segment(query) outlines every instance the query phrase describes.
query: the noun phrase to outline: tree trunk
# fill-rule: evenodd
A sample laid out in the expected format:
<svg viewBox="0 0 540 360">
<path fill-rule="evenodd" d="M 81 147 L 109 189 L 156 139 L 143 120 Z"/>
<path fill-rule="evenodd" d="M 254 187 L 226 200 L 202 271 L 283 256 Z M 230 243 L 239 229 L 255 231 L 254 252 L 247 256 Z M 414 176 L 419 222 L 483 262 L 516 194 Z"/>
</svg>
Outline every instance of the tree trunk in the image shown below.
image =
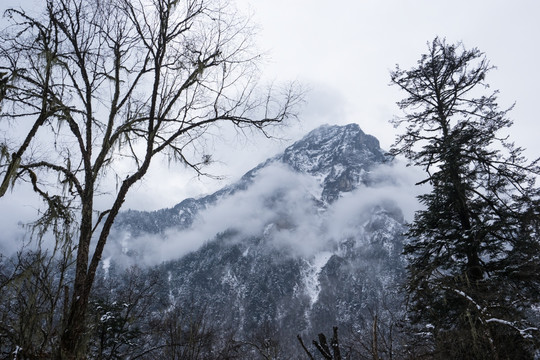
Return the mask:
<svg viewBox="0 0 540 360">
<path fill-rule="evenodd" d="M 81 225 L 81 235 L 78 248 L 74 289 L 71 305 L 68 318 L 64 320 L 64 329 L 60 343 L 60 358 L 68 360 L 84 359 L 86 351 L 86 316 L 91 289 L 93 284 L 97 268 L 100 262 L 104 247 L 115 219 L 118 214 L 128 192 L 132 185 L 144 176 L 149 167 L 150 161 L 150 156 L 148 156 L 140 169 L 136 173 L 125 180 L 119 190 L 115 201 L 105 221 L 100 233 L 93 255 L 89 264 L 90 255 L 89 251 L 92 234 L 92 212 L 88 209 L 88 205 L 93 207 L 93 201 L 89 200 L 83 205 Z"/>
<path fill-rule="evenodd" d="M 373 360 L 379 360 L 378 351 L 378 333 L 377 329 L 378 323 L 378 316 L 376 315 L 375 314 L 372 326 L 372 356 Z"/>
<path fill-rule="evenodd" d="M 63 331 L 60 342 L 60 358 L 65 359 L 79 359 L 83 358 L 85 333 L 86 332 L 85 321 L 89 297 L 89 289 L 87 289 L 87 273 L 90 243 L 92 236 L 92 210 L 93 204 L 91 192 L 87 190 L 81 213 L 81 217 L 80 234 L 77 253 L 75 276 L 72 298 L 67 319 L 64 319 L 64 324 Z"/>
</svg>

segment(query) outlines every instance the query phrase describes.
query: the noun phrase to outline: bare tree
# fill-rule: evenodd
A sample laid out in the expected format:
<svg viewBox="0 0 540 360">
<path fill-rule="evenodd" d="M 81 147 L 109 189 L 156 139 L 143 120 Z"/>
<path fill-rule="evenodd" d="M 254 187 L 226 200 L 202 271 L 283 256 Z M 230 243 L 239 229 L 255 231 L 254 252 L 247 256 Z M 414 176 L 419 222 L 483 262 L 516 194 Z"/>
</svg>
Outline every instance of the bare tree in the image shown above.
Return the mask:
<svg viewBox="0 0 540 360">
<path fill-rule="evenodd" d="M 326 337 L 323 333 L 319 333 L 318 336 L 319 341 L 313 340 L 313 344 L 318 351 L 324 359 L 331 360 L 341 360 L 342 358 L 338 336 L 338 327 L 334 326 L 333 329 L 333 335 L 331 339 L 330 344 L 328 344 Z M 314 359 L 313 355 L 305 345 L 300 335 L 297 335 L 297 338 L 309 359 Z"/>
<path fill-rule="evenodd" d="M 290 357 L 290 353 L 286 355 L 282 345 L 280 342 L 280 331 L 276 326 L 276 325 L 268 321 L 264 321 L 258 328 L 253 331 L 241 342 L 247 349 L 245 350 L 246 354 L 244 356 L 248 355 L 252 358 L 258 358 L 266 360 L 280 359 Z"/>
<path fill-rule="evenodd" d="M 85 351 L 84 334 L 89 295 L 111 227 L 130 189 L 146 174 L 153 159 L 161 153 L 183 163 L 201 175 L 210 156 L 194 159 L 189 150 L 213 127 L 229 124 L 239 129 L 253 128 L 265 131 L 266 126 L 279 123 L 292 116 L 291 109 L 299 99 L 290 88 L 276 95 L 272 92 L 260 93 L 257 89 L 257 54 L 252 53 L 251 32 L 248 21 L 236 14 L 226 2 L 217 0 L 47 0 L 43 14 L 37 17 L 23 10 L 7 10 L 12 25 L 4 30 L 0 47 L 0 73 L 8 73 L 9 84 L 3 87 L 1 126 L 13 125 L 0 145 L 2 151 L 0 196 L 4 195 L 11 183 L 27 181 L 47 205 L 41 219 L 42 226 L 63 220 L 60 225 L 77 230 L 72 246 L 76 249 L 75 278 L 70 292 L 71 299 L 61 338 L 59 356 L 67 359 L 80 358 Z M 110 206 L 97 208 L 95 198 L 109 190 Z M 106 180 L 114 174 L 117 188 L 106 189 Z"/>
<path fill-rule="evenodd" d="M 66 300 L 64 290 L 69 277 L 69 267 L 72 255 L 61 250 L 54 256 L 43 250 L 28 251 L 23 250 L 5 260 L 0 257 L 0 359 L 50 358 L 58 340 L 63 307 Z"/>
<path fill-rule="evenodd" d="M 106 268 L 98 272 L 93 290 L 90 296 L 90 310 L 87 317 L 90 341 L 87 350 L 88 357 L 95 359 L 114 359 L 133 358 L 139 356 L 155 343 L 148 338 L 156 331 L 152 326 L 155 312 L 160 303 L 159 292 L 163 279 L 156 273 L 156 269 L 143 269 L 136 266 L 121 270 L 112 263 Z"/>
</svg>

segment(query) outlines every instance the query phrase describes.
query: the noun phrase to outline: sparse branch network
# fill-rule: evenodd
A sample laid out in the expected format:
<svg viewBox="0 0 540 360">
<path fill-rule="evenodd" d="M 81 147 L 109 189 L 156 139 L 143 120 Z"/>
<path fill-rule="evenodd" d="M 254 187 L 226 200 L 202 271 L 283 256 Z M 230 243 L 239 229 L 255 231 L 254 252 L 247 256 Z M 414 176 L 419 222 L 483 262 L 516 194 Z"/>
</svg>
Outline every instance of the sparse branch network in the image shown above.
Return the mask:
<svg viewBox="0 0 540 360">
<path fill-rule="evenodd" d="M 131 187 L 145 176 L 153 159 L 163 153 L 181 161 L 199 173 L 210 158 L 204 160 L 190 159 L 187 150 L 212 127 L 221 126 L 249 127 L 261 130 L 292 117 L 300 95 L 294 90 L 288 90 L 285 95 L 272 92 L 260 96 L 257 84 L 257 54 L 253 52 L 252 34 L 248 20 L 236 15 L 228 5 L 204 0 L 175 1 L 171 0 L 141 1 L 115 0 L 47 0 L 42 16 L 34 17 L 22 10 L 8 10 L 13 25 L 2 33 L 0 49 L 0 97 L 2 108 L 1 123 L 31 123 L 29 130 L 19 138 L 17 134 L 1 143 L 0 196 L 4 195 L 11 184 L 28 180 L 50 206 L 69 209 L 68 213 L 77 212 L 77 240 L 72 244 L 77 253 L 75 277 L 61 341 L 61 357 L 71 359 L 84 352 L 84 319 L 95 274 L 112 225 Z M 119 173 L 121 165 L 123 179 L 115 191 L 106 190 L 102 186 L 109 173 Z M 105 191 L 113 192 L 110 208 L 95 209 L 95 197 Z"/>
</svg>

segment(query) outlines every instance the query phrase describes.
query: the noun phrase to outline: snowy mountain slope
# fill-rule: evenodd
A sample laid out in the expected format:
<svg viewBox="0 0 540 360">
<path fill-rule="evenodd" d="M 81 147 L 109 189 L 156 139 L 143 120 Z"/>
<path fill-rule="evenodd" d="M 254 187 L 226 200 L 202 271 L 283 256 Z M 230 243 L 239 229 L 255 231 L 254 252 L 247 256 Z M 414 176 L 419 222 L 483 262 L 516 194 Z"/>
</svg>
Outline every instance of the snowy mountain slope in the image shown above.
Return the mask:
<svg viewBox="0 0 540 360">
<path fill-rule="evenodd" d="M 148 258 L 166 260 L 158 266 L 158 272 L 166 280 L 167 288 L 163 290 L 171 303 L 203 306 L 207 315 L 218 328 L 237 327 L 239 337 L 245 337 L 262 327 L 275 330 L 281 342 L 292 348 L 296 346 L 296 333 L 309 334 L 329 329 L 334 325 L 357 331 L 370 327 L 373 315 L 383 311 L 382 306 L 398 311 L 401 296 L 398 291 L 404 272 L 401 256 L 404 221 L 400 205 L 395 201 L 403 192 L 394 185 L 400 181 L 392 178 L 391 163 L 375 138 L 362 132 L 357 124 L 344 126 L 324 126 L 313 131 L 278 155 L 245 174 L 240 181 L 213 194 L 197 199 L 187 199 L 172 208 L 149 213 L 129 211 L 122 213 L 115 230 L 126 246 L 133 250 L 128 257 L 144 262 Z M 195 244 L 174 255 L 176 247 L 191 241 Z M 113 260 L 120 256 L 111 252 Z"/>
</svg>

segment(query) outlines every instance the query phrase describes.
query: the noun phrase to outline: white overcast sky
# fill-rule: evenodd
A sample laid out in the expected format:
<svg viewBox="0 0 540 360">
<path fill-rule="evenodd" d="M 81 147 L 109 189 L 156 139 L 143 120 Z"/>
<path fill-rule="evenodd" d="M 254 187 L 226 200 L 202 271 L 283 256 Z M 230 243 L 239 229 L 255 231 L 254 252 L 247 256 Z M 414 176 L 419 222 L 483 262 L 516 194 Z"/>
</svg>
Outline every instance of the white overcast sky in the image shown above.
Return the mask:
<svg viewBox="0 0 540 360">
<path fill-rule="evenodd" d="M 436 36 L 445 37 L 448 42 L 462 41 L 467 48 L 478 47 L 497 68 L 487 79 L 493 88 L 501 91 L 499 98 L 501 107 L 509 106 L 515 101 L 517 105 L 510 115 L 515 123 L 511 135 L 516 144 L 526 147 L 528 158 L 540 156 L 538 141 L 539 130 L 538 109 L 540 78 L 539 68 L 540 42 L 540 1 L 464 0 L 444 1 L 424 0 L 237 0 L 237 6 L 244 11 L 252 13 L 253 21 L 259 26 L 258 43 L 261 51 L 268 51 L 268 59 L 263 69 L 265 79 L 277 81 L 297 81 L 310 90 L 300 114 L 300 120 L 278 134 L 286 140 L 275 141 L 258 138 L 239 139 L 232 136 L 213 145 L 214 159 L 219 162 L 211 170 L 217 175 L 224 175 L 226 179 L 221 181 L 196 179 L 182 167 L 170 168 L 161 163 L 154 164 L 153 170 L 128 198 L 124 208 L 151 210 L 172 206 L 186 197 L 210 192 L 234 180 L 266 158 L 278 152 L 310 130 L 324 123 L 337 124 L 358 123 L 364 131 L 377 137 L 386 150 L 392 144 L 396 131 L 387 121 L 400 112 L 395 104 L 402 96 L 396 88 L 389 86 L 389 72 L 398 62 L 403 69 L 411 68 L 427 47 L 426 43 Z M 10 214 L 16 219 L 20 206 L 25 216 L 33 212 L 33 208 L 25 204 L 20 195 L 13 195 L 0 200 L 0 214 Z M 44 3 L 36 0 L 1 0 L 0 11 L 12 6 L 29 7 Z"/>
<path fill-rule="evenodd" d="M 400 112 L 395 104 L 403 95 L 394 87 L 389 86 L 389 72 L 397 64 L 406 69 L 412 67 L 427 48 L 427 43 L 436 36 L 445 37 L 448 42 L 462 41 L 467 48 L 478 47 L 497 68 L 487 79 L 493 89 L 500 89 L 499 103 L 502 109 L 516 102 L 515 108 L 510 115 L 514 122 L 511 136 L 517 144 L 526 147 L 529 158 L 540 157 L 537 141 L 540 128 L 538 109 L 540 94 L 540 74 L 538 64 L 540 51 L 540 1 L 465 0 L 447 1 L 417 0 L 236 0 L 237 6 L 245 12 L 252 14 L 253 20 L 259 26 L 258 43 L 261 51 L 268 51 L 269 59 L 263 68 L 266 79 L 278 81 L 297 81 L 309 90 L 299 121 L 279 134 L 290 141 L 273 141 L 260 138 L 246 140 L 229 138 L 225 145 L 216 145 L 215 159 L 223 162 L 214 172 L 227 178 L 221 182 L 194 179 L 184 182 L 183 169 L 173 170 L 166 186 L 171 192 L 157 190 L 164 178 L 161 171 L 156 171 L 140 187 L 140 196 L 134 196 L 127 202 L 126 206 L 155 208 L 170 207 L 184 197 L 212 191 L 228 182 L 234 181 L 246 171 L 319 125 L 358 123 L 364 131 L 378 137 L 383 148 L 388 149 L 393 142 L 397 131 L 387 122 Z"/>
<path fill-rule="evenodd" d="M 427 48 L 427 42 L 438 36 L 445 37 L 450 42 L 462 41 L 467 48 L 478 47 L 497 68 L 487 79 L 493 89 L 500 89 L 499 102 L 502 108 L 517 103 L 510 115 L 515 123 L 511 135 L 516 143 L 527 148 L 527 155 L 531 158 L 540 156 L 539 148 L 537 144 L 540 126 L 538 112 L 540 93 L 540 74 L 538 65 L 540 53 L 540 1 L 465 0 L 447 1 L 420 0 L 236 0 L 239 8 L 253 14 L 253 21 L 259 25 L 258 43 L 261 50 L 268 50 L 269 59 L 264 68 L 265 76 L 271 80 L 281 81 L 296 80 L 310 89 L 305 105 L 300 114 L 300 122 L 281 135 L 294 141 L 313 128 L 325 123 L 336 124 L 358 123 L 364 131 L 378 137 L 383 148 L 389 149 L 397 132 L 387 121 L 400 112 L 395 104 L 402 95 L 397 88 L 389 86 L 389 72 L 397 64 L 406 69 L 412 67 Z M 218 149 L 216 158 L 225 162 L 225 166 L 218 171 L 232 181 L 268 156 L 284 148 L 287 143 L 258 140 Z M 222 184 L 204 181 L 205 187 L 196 181 L 188 184 L 188 192 L 209 191 Z"/>
</svg>

